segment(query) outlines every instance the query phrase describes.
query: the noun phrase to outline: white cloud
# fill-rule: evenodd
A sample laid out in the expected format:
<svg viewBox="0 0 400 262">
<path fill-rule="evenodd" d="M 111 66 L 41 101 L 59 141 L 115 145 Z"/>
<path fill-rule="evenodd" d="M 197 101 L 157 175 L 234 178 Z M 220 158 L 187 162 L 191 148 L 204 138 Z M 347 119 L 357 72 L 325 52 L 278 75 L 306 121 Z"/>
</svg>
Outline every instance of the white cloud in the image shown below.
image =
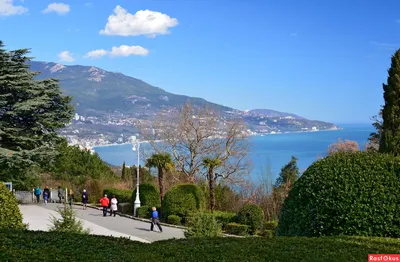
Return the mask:
<svg viewBox="0 0 400 262">
<path fill-rule="evenodd" d="M 98 58 L 106 55 L 109 53 L 106 50 L 102 49 L 97 49 L 99 50 L 95 50 L 88 52 L 85 56 L 85 57 L 92 58 Z"/>
<path fill-rule="evenodd" d="M 145 56 L 149 54 L 149 50 L 146 49 L 140 46 L 134 46 L 122 45 L 118 47 L 112 47 L 111 51 L 103 50 L 105 49 L 100 49 L 91 51 L 86 54 L 85 57 L 90 58 L 97 58 L 108 55 L 111 57 L 125 57 L 134 55 L 139 56 Z"/>
<path fill-rule="evenodd" d="M 73 58 L 71 53 L 68 51 L 62 51 L 62 52 L 58 54 L 58 57 L 60 61 L 67 62 L 73 62 L 74 60 L 74 58 Z"/>
<path fill-rule="evenodd" d="M 124 56 L 124 57 L 132 55 L 144 56 L 148 55 L 149 51 L 146 49 L 140 46 L 132 46 L 122 45 L 119 47 L 112 47 L 112 49 L 110 53 L 111 56 Z"/>
<path fill-rule="evenodd" d="M 0 0 L 0 16 L 4 16 L 19 15 L 24 13 L 28 11 L 28 9 L 22 6 L 19 6 L 13 5 L 13 0 Z"/>
<path fill-rule="evenodd" d="M 86 7 L 90 7 L 94 4 L 90 2 L 86 2 L 85 5 Z"/>
<path fill-rule="evenodd" d="M 44 13 L 44 14 L 54 12 L 60 15 L 63 15 L 69 12 L 70 10 L 70 6 L 68 4 L 60 3 L 50 3 L 47 8 L 41 12 Z"/>
<path fill-rule="evenodd" d="M 154 37 L 157 35 L 164 35 L 169 33 L 169 28 L 175 27 L 178 23 L 178 20 L 160 12 L 158 12 L 147 10 L 139 10 L 134 14 L 128 13 L 128 11 L 117 4 L 113 14 L 108 17 L 108 21 L 104 29 L 100 31 L 100 34 L 109 35 L 132 36 L 144 35 Z"/>
</svg>

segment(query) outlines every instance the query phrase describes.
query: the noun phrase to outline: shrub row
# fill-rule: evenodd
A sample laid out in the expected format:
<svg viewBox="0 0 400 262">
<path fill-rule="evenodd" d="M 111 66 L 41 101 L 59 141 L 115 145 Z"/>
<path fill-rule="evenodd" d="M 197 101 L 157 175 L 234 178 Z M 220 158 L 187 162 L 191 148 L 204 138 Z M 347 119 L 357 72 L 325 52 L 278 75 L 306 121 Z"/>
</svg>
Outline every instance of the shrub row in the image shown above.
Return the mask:
<svg viewBox="0 0 400 262">
<path fill-rule="evenodd" d="M 244 225 L 236 223 L 228 223 L 225 227 L 225 232 L 229 234 L 241 236 L 247 236 L 249 233 L 249 227 L 248 225 Z"/>
<path fill-rule="evenodd" d="M 132 192 L 131 190 L 118 189 L 112 188 L 108 188 L 103 190 L 103 195 L 106 194 L 107 194 L 108 198 L 110 198 L 111 199 L 114 194 L 117 199 L 120 204 L 121 203 L 130 202 L 131 198 Z"/>
<path fill-rule="evenodd" d="M 140 185 L 139 186 L 139 196 L 141 203 L 141 205 L 159 207 L 160 205 L 160 197 L 159 192 L 157 188 L 151 184 L 142 184 Z M 130 202 L 134 203 L 135 202 L 137 190 L 135 189 L 132 193 Z"/>
<path fill-rule="evenodd" d="M 358 261 L 367 261 L 368 254 L 397 254 L 400 249 L 400 239 L 352 237 L 322 237 L 318 238 L 288 237 L 276 237 L 272 239 L 256 238 L 202 238 L 158 241 L 151 244 L 137 242 L 127 239 L 92 235 L 84 235 L 35 231 L 6 230 L 0 231 L 1 244 L 0 249 L 0 261 L 57 261 L 61 260 L 76 261 L 144 261 L 148 262 L 171 261 L 267 261 Z"/>
<path fill-rule="evenodd" d="M 178 185 L 174 187 L 165 194 L 163 203 L 162 204 L 163 214 L 165 218 L 171 215 L 175 215 L 180 217 L 184 219 L 192 214 L 204 209 L 205 205 L 205 200 L 203 191 L 197 186 L 192 184 L 186 184 L 182 185 Z"/>
</svg>

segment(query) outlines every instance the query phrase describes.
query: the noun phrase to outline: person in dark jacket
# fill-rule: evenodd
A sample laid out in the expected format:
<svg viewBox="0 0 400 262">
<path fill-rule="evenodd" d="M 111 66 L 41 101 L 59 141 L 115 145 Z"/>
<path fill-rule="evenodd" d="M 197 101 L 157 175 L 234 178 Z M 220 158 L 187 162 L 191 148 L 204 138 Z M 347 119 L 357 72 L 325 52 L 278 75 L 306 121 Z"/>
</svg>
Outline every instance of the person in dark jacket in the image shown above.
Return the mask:
<svg viewBox="0 0 400 262">
<path fill-rule="evenodd" d="M 83 210 L 87 209 L 88 197 L 88 192 L 87 194 L 86 189 L 84 189 L 82 194 L 82 198 Z"/>
<path fill-rule="evenodd" d="M 59 203 L 62 203 L 62 199 L 64 199 L 64 191 L 62 187 L 60 185 L 58 188 L 58 193 Z"/>
<path fill-rule="evenodd" d="M 154 225 L 155 223 L 158 227 L 160 231 L 161 232 L 162 232 L 162 228 L 160 224 L 158 212 L 155 207 L 152 207 L 152 211 L 151 226 L 150 230 L 153 231 L 154 227 Z"/>
<path fill-rule="evenodd" d="M 72 209 L 72 204 L 74 201 L 74 194 L 71 188 L 69 191 L 69 196 L 68 194 L 69 200 L 69 204 Z"/>
<path fill-rule="evenodd" d="M 48 201 L 50 198 L 50 190 L 47 185 L 43 191 L 43 197 L 45 204 L 46 206 L 48 202 Z"/>
</svg>

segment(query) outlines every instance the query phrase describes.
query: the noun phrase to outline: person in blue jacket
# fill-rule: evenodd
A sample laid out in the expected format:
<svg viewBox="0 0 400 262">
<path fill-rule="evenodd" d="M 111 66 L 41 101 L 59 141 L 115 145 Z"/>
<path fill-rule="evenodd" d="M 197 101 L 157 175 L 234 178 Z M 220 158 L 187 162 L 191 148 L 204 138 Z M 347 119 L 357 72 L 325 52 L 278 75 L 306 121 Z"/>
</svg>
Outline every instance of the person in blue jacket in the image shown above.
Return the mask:
<svg viewBox="0 0 400 262">
<path fill-rule="evenodd" d="M 42 193 L 42 192 L 39 186 L 37 186 L 34 191 L 34 195 L 36 196 L 37 202 L 38 204 L 40 201 L 40 197 Z"/>
<path fill-rule="evenodd" d="M 162 232 L 162 228 L 160 224 L 158 212 L 155 207 L 152 207 L 152 211 L 151 226 L 150 230 L 153 231 L 154 227 L 154 225 L 155 223 L 158 227 L 160 231 L 161 232 Z"/>
</svg>

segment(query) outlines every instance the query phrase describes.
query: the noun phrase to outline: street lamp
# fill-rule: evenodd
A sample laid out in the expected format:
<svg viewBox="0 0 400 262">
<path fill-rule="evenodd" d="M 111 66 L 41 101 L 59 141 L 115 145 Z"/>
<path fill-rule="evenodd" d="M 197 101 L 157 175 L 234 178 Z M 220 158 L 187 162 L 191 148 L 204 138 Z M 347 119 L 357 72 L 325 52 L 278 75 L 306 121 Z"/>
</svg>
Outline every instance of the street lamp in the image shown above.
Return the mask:
<svg viewBox="0 0 400 262">
<path fill-rule="evenodd" d="M 140 160 L 140 143 L 136 136 L 131 136 L 131 138 L 132 150 L 135 151 L 137 150 L 137 181 L 136 190 L 137 190 L 136 194 L 136 198 L 134 204 L 134 216 L 138 215 L 137 214 L 137 208 L 141 206 L 141 204 L 139 194 L 139 174 L 140 170 L 139 166 Z"/>
</svg>

